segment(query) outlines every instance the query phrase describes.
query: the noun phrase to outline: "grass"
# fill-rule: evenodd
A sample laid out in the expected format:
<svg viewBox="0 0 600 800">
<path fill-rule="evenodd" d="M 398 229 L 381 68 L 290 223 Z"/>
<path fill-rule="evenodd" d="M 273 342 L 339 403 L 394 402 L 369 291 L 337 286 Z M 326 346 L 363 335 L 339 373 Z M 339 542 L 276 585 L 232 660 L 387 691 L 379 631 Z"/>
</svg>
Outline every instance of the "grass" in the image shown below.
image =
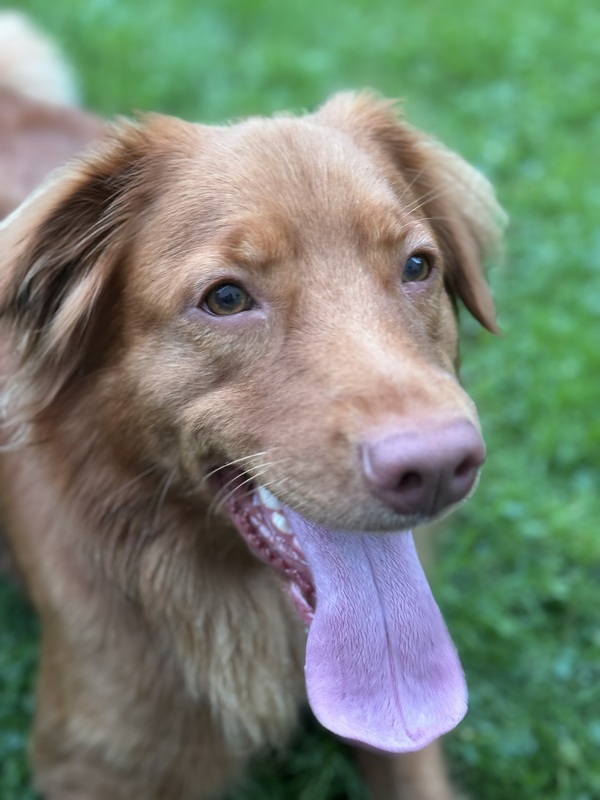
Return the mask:
<svg viewBox="0 0 600 800">
<path fill-rule="evenodd" d="M 289 108 L 313 107 L 338 88 L 371 86 L 390 96 L 404 96 L 410 119 L 438 135 L 490 175 L 511 218 L 506 266 L 491 273 L 505 336 L 494 340 L 464 316 L 464 378 L 479 406 L 490 454 L 478 494 L 443 532 L 435 580 L 436 592 L 465 665 L 470 687 L 470 714 L 447 742 L 453 771 L 464 789 L 478 800 L 505 800 L 509 797 L 554 800 L 599 800 L 600 792 L 600 637 L 598 591 L 600 579 L 600 416 L 597 410 L 600 375 L 600 204 L 598 66 L 600 10 L 594 0 L 530 0 L 526 3 L 419 0 L 322 0 L 318 5 L 294 0 L 173 0 L 169 3 L 97 0 L 75 5 L 67 0 L 24 0 L 20 4 L 57 36 L 77 64 L 87 105 L 106 115 L 150 108 L 208 121 Z M 17 592 L 4 585 L 0 589 L 0 797 L 4 800 L 30 799 L 23 747 L 30 718 L 37 625 Z M 286 754 L 262 764 L 233 797 L 237 800 L 362 798 L 346 753 L 319 730 L 309 729 Z"/>
</svg>

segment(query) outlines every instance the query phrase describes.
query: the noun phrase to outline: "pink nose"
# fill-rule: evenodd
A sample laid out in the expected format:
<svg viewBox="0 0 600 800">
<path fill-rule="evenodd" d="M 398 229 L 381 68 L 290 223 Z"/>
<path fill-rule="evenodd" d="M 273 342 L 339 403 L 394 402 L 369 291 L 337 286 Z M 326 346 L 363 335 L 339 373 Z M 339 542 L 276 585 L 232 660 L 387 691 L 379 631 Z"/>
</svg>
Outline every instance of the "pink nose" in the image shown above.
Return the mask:
<svg viewBox="0 0 600 800">
<path fill-rule="evenodd" d="M 464 420 L 457 420 L 433 426 L 391 428 L 385 433 L 364 441 L 361 446 L 363 471 L 372 493 L 396 512 L 409 515 L 435 516 L 447 507 L 465 498 L 473 487 L 486 455 L 485 445 L 479 432 L 471 423 Z"/>
</svg>

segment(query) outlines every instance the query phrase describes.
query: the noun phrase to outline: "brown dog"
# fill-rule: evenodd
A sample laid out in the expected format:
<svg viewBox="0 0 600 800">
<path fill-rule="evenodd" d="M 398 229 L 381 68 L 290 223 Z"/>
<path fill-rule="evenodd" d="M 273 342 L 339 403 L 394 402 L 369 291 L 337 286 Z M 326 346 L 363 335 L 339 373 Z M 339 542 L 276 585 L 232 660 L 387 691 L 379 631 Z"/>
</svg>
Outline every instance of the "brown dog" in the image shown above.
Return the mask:
<svg viewBox="0 0 600 800">
<path fill-rule="evenodd" d="M 488 183 L 465 162 L 397 117 L 390 104 L 367 95 L 337 95 L 313 116 L 250 120 L 231 127 L 205 127 L 158 116 L 116 127 L 82 159 L 69 165 L 1 226 L 0 312 L 4 324 L 6 452 L 1 463 L 4 523 L 20 570 L 44 622 L 34 753 L 37 783 L 48 800 L 195 800 L 218 796 L 265 743 L 281 743 L 293 726 L 307 686 L 310 703 L 324 725 L 345 738 L 378 751 L 362 758 L 378 798 L 438 800 L 451 796 L 433 749 L 393 758 L 380 754 L 420 750 L 456 724 L 465 712 L 464 682 L 455 652 L 415 557 L 409 533 L 396 533 L 445 513 L 471 493 L 485 455 L 474 406 L 456 380 L 457 340 L 455 305 L 460 297 L 481 323 L 495 330 L 493 306 L 482 272 L 482 259 L 498 239 L 501 214 Z"/>
</svg>

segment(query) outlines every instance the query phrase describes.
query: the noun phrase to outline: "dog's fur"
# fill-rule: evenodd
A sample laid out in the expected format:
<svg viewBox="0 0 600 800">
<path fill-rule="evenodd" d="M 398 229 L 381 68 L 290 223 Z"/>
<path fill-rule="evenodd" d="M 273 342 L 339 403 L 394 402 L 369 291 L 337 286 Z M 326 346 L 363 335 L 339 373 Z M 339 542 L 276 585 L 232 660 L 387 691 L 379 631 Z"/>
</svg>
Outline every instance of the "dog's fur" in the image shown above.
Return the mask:
<svg viewBox="0 0 600 800">
<path fill-rule="evenodd" d="M 63 164 L 92 140 L 100 136 L 104 126 L 100 120 L 74 107 L 77 96 L 77 89 L 70 69 L 57 50 L 53 42 L 32 26 L 28 19 L 18 12 L 0 10 L 0 219 L 14 209 L 32 190 L 36 188 L 51 170 Z"/>
<path fill-rule="evenodd" d="M 114 127 L 82 159 L 72 162 L 5 223 L 1 232 L 0 312 L 4 327 L 6 452 L 1 463 L 4 523 L 20 571 L 44 623 L 34 753 L 37 782 L 48 800 L 198 800 L 219 795 L 263 745 L 285 741 L 303 701 L 304 629 L 269 568 L 256 560 L 218 504 L 207 472 L 227 462 L 237 462 L 286 502 L 322 524 L 358 530 L 397 530 L 407 521 L 371 494 L 363 479 L 355 448 L 365 433 L 399 419 L 425 425 L 431 420 L 463 418 L 476 426 L 475 410 L 456 379 L 457 343 L 455 305 L 460 298 L 483 325 L 495 331 L 494 309 L 482 272 L 482 257 L 497 243 L 500 212 L 487 182 L 461 159 L 399 118 L 390 104 L 366 95 L 337 95 L 313 116 L 250 120 L 231 127 L 203 127 L 156 115 Z M 437 765 L 430 779 L 425 773 L 432 760 L 385 760 L 392 775 L 378 797 L 441 800 L 450 793 Z M 221 319 L 203 313 L 201 297 L 223 278 L 245 284 L 261 309 Z M 397 272 L 415 249 L 428 251 L 436 266 L 428 282 L 402 285 Z"/>
</svg>

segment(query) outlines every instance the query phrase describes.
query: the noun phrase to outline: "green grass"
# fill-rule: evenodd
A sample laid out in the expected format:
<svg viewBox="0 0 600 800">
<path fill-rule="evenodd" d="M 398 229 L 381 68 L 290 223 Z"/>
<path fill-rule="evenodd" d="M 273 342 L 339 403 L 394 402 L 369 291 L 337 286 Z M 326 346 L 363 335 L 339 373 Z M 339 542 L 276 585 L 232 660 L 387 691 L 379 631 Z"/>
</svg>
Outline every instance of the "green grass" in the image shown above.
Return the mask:
<svg viewBox="0 0 600 800">
<path fill-rule="evenodd" d="M 77 5 L 67 0 L 29 0 L 19 3 L 59 38 L 76 63 L 88 106 L 105 114 L 154 109 L 209 121 L 288 108 L 313 107 L 338 88 L 371 86 L 390 96 L 404 96 L 410 119 L 438 135 L 491 176 L 511 219 L 505 267 L 491 273 L 505 336 L 495 340 L 464 317 L 464 378 L 479 407 L 489 448 L 489 461 L 477 495 L 443 533 L 434 585 L 468 674 L 471 701 L 468 719 L 447 739 L 453 773 L 468 792 L 479 800 L 598 800 L 600 796 L 600 471 L 600 168 L 600 111 L 599 74 L 600 8 L 595 1 L 531 0 L 520 4 L 497 0 L 371 0 L 306 2 L 299 0 L 172 0 L 162 3 L 92 0 Z M 8 586 L 0 590 L 0 799 L 29 799 L 23 750 L 32 705 L 31 688 L 37 627 L 18 594 Z M 312 728 L 283 756 L 261 764 L 234 800 L 329 800 L 362 795 L 344 750 Z"/>
</svg>

